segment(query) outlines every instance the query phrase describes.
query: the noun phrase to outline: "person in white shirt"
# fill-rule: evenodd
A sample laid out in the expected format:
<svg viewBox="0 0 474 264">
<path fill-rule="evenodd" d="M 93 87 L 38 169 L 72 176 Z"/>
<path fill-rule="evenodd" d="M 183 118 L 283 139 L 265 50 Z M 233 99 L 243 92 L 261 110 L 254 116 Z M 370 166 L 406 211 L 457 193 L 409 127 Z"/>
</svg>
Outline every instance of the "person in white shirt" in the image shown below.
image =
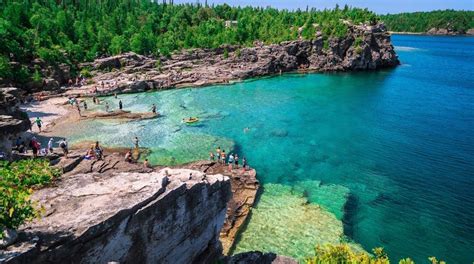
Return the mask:
<svg viewBox="0 0 474 264">
<path fill-rule="evenodd" d="M 53 153 L 53 138 L 50 138 L 49 142 L 48 140 L 48 144 L 47 147 L 49 148 L 47 148 L 50 153 Z"/>
</svg>

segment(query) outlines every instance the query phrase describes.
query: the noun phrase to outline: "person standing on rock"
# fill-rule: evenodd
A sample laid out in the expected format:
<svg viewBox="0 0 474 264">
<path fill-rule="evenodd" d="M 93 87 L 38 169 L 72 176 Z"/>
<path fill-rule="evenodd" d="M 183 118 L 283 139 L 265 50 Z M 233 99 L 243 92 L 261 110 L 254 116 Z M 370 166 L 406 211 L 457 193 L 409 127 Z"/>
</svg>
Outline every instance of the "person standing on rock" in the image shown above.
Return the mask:
<svg viewBox="0 0 474 264">
<path fill-rule="evenodd" d="M 139 141 L 138 137 L 135 137 L 134 139 L 134 143 L 135 149 L 138 149 L 139 147 Z"/>
<path fill-rule="evenodd" d="M 229 172 L 232 171 L 233 167 L 234 159 L 234 157 L 232 153 L 230 153 L 228 157 L 228 166 Z"/>
<path fill-rule="evenodd" d="M 151 109 L 153 114 L 156 114 L 156 106 L 157 105 L 153 104 Z"/>
<path fill-rule="evenodd" d="M 243 172 L 244 174 L 247 169 L 248 163 L 247 165 L 247 160 L 244 156 L 242 160 L 243 168 Z"/>
<path fill-rule="evenodd" d="M 49 142 L 48 140 L 48 145 L 47 147 L 49 148 L 47 148 L 49 152 L 49 153 L 53 153 L 53 138 L 50 138 Z"/>
<path fill-rule="evenodd" d="M 64 139 L 60 141 L 59 145 L 62 150 L 65 157 L 66 158 L 68 158 L 68 143 L 66 139 Z"/>
<path fill-rule="evenodd" d="M 38 127 L 40 134 L 42 131 L 42 129 L 41 128 L 43 123 L 41 119 L 38 117 L 37 116 L 35 122 Z"/>
<path fill-rule="evenodd" d="M 122 102 L 123 101 L 119 100 L 119 109 L 122 110 L 123 106 Z"/>
<path fill-rule="evenodd" d="M 219 145 L 216 150 L 217 160 L 219 164 L 221 160 L 221 149 Z"/>
<path fill-rule="evenodd" d="M 36 158 L 38 154 L 38 150 L 40 149 L 40 145 L 38 141 L 37 142 L 36 137 L 33 137 L 30 141 L 29 146 L 31 147 L 33 154 L 33 158 Z"/>
<path fill-rule="evenodd" d="M 221 153 L 221 158 L 222 164 L 224 164 L 225 166 L 226 162 L 226 155 L 225 150 L 222 150 Z"/>
<path fill-rule="evenodd" d="M 240 168 L 239 167 L 239 159 L 238 154 L 235 154 L 234 159 L 234 164 L 236 169 Z"/>
</svg>

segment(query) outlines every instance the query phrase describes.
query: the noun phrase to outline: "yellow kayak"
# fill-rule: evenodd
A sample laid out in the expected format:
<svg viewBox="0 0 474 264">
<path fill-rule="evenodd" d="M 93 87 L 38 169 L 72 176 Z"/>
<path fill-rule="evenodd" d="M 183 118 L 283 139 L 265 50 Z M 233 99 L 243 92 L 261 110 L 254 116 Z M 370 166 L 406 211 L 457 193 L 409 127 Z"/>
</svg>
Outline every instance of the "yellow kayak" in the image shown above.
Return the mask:
<svg viewBox="0 0 474 264">
<path fill-rule="evenodd" d="M 194 123 L 199 121 L 200 120 L 196 117 L 191 117 L 189 118 L 182 119 L 184 120 L 182 121 L 188 124 Z"/>
</svg>

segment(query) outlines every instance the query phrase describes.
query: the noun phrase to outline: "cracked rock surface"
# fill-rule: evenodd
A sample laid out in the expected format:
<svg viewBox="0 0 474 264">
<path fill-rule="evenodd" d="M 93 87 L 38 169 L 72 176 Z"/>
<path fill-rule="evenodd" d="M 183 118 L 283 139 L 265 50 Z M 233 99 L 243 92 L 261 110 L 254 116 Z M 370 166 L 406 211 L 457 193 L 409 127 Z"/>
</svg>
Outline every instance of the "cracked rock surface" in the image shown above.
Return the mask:
<svg viewBox="0 0 474 264">
<path fill-rule="evenodd" d="M 231 196 L 230 178 L 220 175 L 207 175 L 196 170 L 166 168 L 157 172 L 143 173 L 132 172 L 110 173 L 101 174 L 96 172 L 64 176 L 54 187 L 38 190 L 32 197 L 46 208 L 43 217 L 20 228 L 18 242 L 0 253 L 0 262 L 11 263 L 106 263 L 110 261 L 117 261 L 121 263 L 177 263 L 208 262 L 217 258 L 222 250 L 218 241 L 220 232 L 226 215 L 226 205 Z"/>
</svg>

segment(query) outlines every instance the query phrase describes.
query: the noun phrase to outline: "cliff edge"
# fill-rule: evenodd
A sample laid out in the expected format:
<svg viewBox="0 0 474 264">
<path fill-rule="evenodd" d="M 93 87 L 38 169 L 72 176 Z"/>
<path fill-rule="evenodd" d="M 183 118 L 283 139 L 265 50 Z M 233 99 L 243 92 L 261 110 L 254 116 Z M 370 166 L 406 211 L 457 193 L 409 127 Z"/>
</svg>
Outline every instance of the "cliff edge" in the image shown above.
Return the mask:
<svg viewBox="0 0 474 264">
<path fill-rule="evenodd" d="M 93 62 L 81 64 L 81 68 L 88 69 L 93 77 L 88 83 L 79 87 L 69 87 L 64 91 L 71 95 L 110 94 L 128 92 L 138 92 L 156 89 L 165 89 L 226 83 L 231 81 L 295 71 L 304 72 L 350 71 L 374 70 L 383 68 L 394 67 L 400 63 L 391 42 L 390 35 L 382 23 L 371 25 L 354 25 L 347 22 L 348 32 L 344 37 L 325 39 L 321 32 L 317 32 L 312 40 L 306 40 L 302 39 L 284 42 L 278 44 L 266 45 L 260 42 L 255 42 L 253 47 L 247 47 L 226 45 L 216 49 L 198 49 L 184 50 L 167 57 L 154 58 L 136 54 L 131 52 L 115 56 L 98 59 Z"/>
<path fill-rule="evenodd" d="M 140 173 L 135 172 L 106 174 L 91 173 L 66 176 L 57 182 L 57 186 L 36 191 L 32 199 L 38 200 L 46 208 L 43 218 L 27 224 L 19 229 L 19 242 L 0 252 L 0 263 L 106 263 L 112 261 L 123 263 L 206 263 L 219 257 L 222 249 L 219 242 L 219 234 L 224 222 L 226 211 L 226 205 L 231 196 L 230 178 L 220 175 L 207 175 L 201 172 L 185 169 L 163 169 L 158 172 Z"/>
</svg>

